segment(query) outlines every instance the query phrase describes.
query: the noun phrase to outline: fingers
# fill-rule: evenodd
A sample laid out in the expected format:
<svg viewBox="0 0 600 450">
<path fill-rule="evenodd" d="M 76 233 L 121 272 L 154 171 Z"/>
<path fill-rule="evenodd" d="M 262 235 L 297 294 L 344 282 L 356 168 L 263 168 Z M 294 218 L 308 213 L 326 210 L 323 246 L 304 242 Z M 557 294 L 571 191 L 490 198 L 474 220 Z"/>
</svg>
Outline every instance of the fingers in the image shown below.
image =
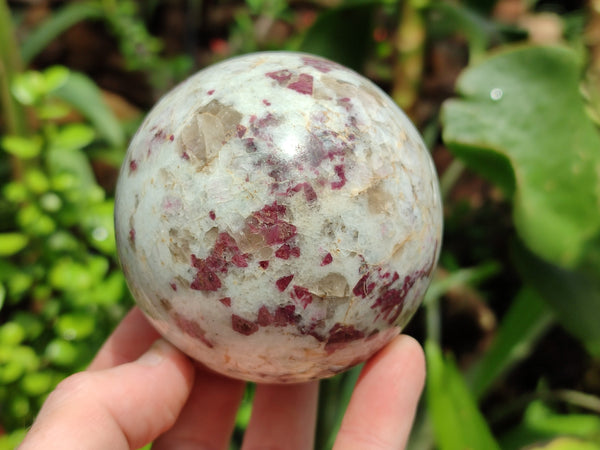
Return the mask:
<svg viewBox="0 0 600 450">
<path fill-rule="evenodd" d="M 48 398 L 20 450 L 37 449 L 112 449 L 116 450 L 142 447 L 172 426 L 185 403 L 191 389 L 194 376 L 194 367 L 187 357 L 163 340 L 159 340 L 136 361 L 101 371 L 87 371 L 66 378 Z"/>
<path fill-rule="evenodd" d="M 100 370 L 112 367 L 135 360 L 146 351 L 154 341 L 160 337 L 159 333 L 153 328 L 138 308 L 134 307 L 126 316 L 117 327 L 102 347 L 88 368 L 88 370 Z"/>
<path fill-rule="evenodd" d="M 269 449 L 284 449 L 295 450 L 312 449 L 316 423 L 318 388 L 318 381 L 308 383 L 289 385 L 257 385 L 250 422 L 246 431 L 242 448 L 244 450 Z"/>
<path fill-rule="evenodd" d="M 174 427 L 161 436 L 153 445 L 152 450 L 171 449 L 185 450 L 190 449 L 227 449 L 235 422 L 236 413 L 244 392 L 244 382 L 227 378 L 198 368 L 192 392 Z"/>
<path fill-rule="evenodd" d="M 396 338 L 365 365 L 352 396 L 342 423 L 334 448 L 348 450 L 356 449 L 367 450 L 401 449 L 405 447 L 409 436 L 417 406 L 425 382 L 425 361 L 423 351 L 419 344 L 409 336 L 401 335 Z"/>
</svg>

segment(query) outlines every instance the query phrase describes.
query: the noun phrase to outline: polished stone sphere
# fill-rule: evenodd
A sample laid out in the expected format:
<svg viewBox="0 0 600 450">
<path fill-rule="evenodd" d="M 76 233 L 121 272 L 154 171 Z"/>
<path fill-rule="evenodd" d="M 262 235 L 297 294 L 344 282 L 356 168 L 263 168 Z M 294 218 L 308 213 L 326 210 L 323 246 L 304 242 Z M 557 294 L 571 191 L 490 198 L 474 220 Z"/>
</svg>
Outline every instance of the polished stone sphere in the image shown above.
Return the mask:
<svg viewBox="0 0 600 450">
<path fill-rule="evenodd" d="M 163 336 L 193 358 L 224 375 L 259 382 L 298 382 L 331 376 L 369 358 L 401 331 L 420 304 L 435 268 L 441 244 L 442 214 L 438 181 L 430 155 L 414 126 L 389 97 L 370 81 L 349 69 L 320 57 L 294 52 L 266 52 L 236 57 L 206 68 L 172 90 L 151 111 L 131 142 L 118 180 L 115 216 L 119 257 L 132 294 L 140 308 Z"/>
</svg>

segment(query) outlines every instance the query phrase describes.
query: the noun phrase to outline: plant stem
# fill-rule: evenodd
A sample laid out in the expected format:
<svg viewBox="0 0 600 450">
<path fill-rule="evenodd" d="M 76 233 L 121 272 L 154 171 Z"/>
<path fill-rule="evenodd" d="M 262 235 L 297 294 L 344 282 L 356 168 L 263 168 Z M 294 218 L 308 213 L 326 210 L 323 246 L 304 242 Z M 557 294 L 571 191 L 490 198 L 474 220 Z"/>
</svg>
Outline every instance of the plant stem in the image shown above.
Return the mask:
<svg viewBox="0 0 600 450">
<path fill-rule="evenodd" d="M 5 134 L 12 134 L 25 135 L 27 132 L 27 128 L 24 111 L 11 95 L 10 87 L 14 76 L 22 70 L 22 65 L 17 43 L 13 30 L 10 11 L 5 0 L 0 0 L 0 100 L 5 119 L 4 130 Z"/>
<path fill-rule="evenodd" d="M 572 390 L 562 389 L 563 390 L 545 391 L 537 392 L 526 394 L 497 409 L 490 414 L 489 420 L 492 424 L 501 422 L 512 415 L 519 413 L 525 409 L 532 401 L 541 400 L 550 403 L 563 403 L 580 408 L 588 410 L 593 413 L 600 414 L 600 398 L 590 394 Z"/>
<path fill-rule="evenodd" d="M 13 29 L 10 11 L 5 0 L 0 0 L 0 104 L 4 118 L 4 122 L 0 124 L 3 128 L 3 133 L 8 134 L 24 136 L 28 134 L 29 129 L 24 108 L 16 101 L 11 92 L 11 87 L 12 81 L 16 75 L 22 71 L 22 63 L 16 38 Z M 21 159 L 14 156 L 10 158 L 10 163 L 13 180 L 20 180 L 24 171 L 23 163 Z"/>
<path fill-rule="evenodd" d="M 392 97 L 402 109 L 410 111 L 417 99 L 424 68 L 424 59 L 425 39 L 426 35 L 424 22 L 418 1 L 407 1 L 402 4 L 398 28 L 398 35 L 395 41 L 397 56 L 393 69 L 393 82 Z"/>
<path fill-rule="evenodd" d="M 446 200 L 449 196 L 456 183 L 464 171 L 465 167 L 464 163 L 458 159 L 453 159 L 440 178 L 440 188 L 443 201 Z"/>
</svg>

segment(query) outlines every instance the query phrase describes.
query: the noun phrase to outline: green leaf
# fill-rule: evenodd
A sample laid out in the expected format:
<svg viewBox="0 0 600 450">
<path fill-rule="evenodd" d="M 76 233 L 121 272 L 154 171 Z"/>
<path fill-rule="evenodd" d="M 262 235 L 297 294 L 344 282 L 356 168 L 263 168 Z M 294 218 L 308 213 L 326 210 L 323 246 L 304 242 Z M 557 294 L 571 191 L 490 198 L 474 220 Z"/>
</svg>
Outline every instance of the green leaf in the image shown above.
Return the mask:
<svg viewBox="0 0 600 450">
<path fill-rule="evenodd" d="M 14 271 L 11 276 L 7 277 L 5 283 L 7 287 L 9 294 L 9 298 L 13 299 L 18 298 L 24 294 L 32 285 L 34 280 L 32 276 L 28 273 L 22 270 L 17 270 Z"/>
<path fill-rule="evenodd" d="M 545 442 L 553 438 L 568 438 L 568 442 L 575 446 L 570 447 L 555 447 L 559 449 L 586 449 L 590 447 L 576 447 L 585 441 L 600 442 L 600 417 L 592 414 L 567 414 L 557 413 L 539 399 L 530 403 L 524 413 L 522 422 L 503 436 L 502 442 L 503 448 L 521 448 L 537 442 Z"/>
<path fill-rule="evenodd" d="M 517 296 L 503 318 L 493 342 L 482 358 L 469 370 L 468 377 L 470 386 L 476 397 L 481 397 L 495 381 L 517 363 L 531 354 L 537 341 L 554 321 L 553 314 L 537 293 L 531 289 L 524 288 Z"/>
<path fill-rule="evenodd" d="M 25 332 L 27 339 L 36 339 L 42 332 L 44 328 L 44 325 L 40 319 L 39 315 L 26 311 L 17 311 L 11 321 L 18 324 L 22 327 Z"/>
<path fill-rule="evenodd" d="M 50 216 L 43 214 L 41 210 L 35 204 L 29 204 L 18 211 L 17 216 L 17 220 L 20 226 L 28 233 L 37 236 L 46 236 L 54 231 L 57 226 Z"/>
<path fill-rule="evenodd" d="M 83 219 L 82 225 L 86 233 L 89 243 L 95 248 L 108 255 L 114 255 L 116 252 L 116 244 L 114 226 L 114 200 L 107 200 L 91 207 Z"/>
<path fill-rule="evenodd" d="M 561 437 L 535 447 L 535 449 L 542 450 L 600 450 L 600 444 L 590 441 L 585 441 L 580 439 L 568 437 Z"/>
<path fill-rule="evenodd" d="M 27 397 L 21 394 L 17 394 L 10 399 L 8 403 L 8 410 L 11 416 L 22 420 L 30 414 L 31 410 L 31 406 Z"/>
<path fill-rule="evenodd" d="M 45 173 L 41 170 L 36 168 L 32 168 L 25 171 L 24 181 L 27 188 L 32 192 L 39 195 L 48 191 L 49 187 L 49 182 L 48 178 Z"/>
<path fill-rule="evenodd" d="M 69 77 L 70 73 L 68 68 L 60 65 L 56 65 L 45 69 L 42 73 L 45 83 L 45 89 L 47 93 L 51 92 L 57 89 L 66 83 Z"/>
<path fill-rule="evenodd" d="M 38 156 L 41 152 L 43 144 L 43 139 L 39 136 L 26 137 L 11 135 L 2 138 L 1 143 L 2 148 L 8 153 L 22 159 L 30 159 Z"/>
<path fill-rule="evenodd" d="M 12 232 L 8 233 L 0 233 L 0 257 L 4 257 L 11 256 L 19 252 L 26 247 L 29 241 L 29 237 L 21 233 Z"/>
<path fill-rule="evenodd" d="M 0 345 L 0 385 L 12 383 L 20 378 L 23 374 L 33 372 L 37 370 L 40 363 L 39 358 L 31 347 L 25 346 L 20 346 L 14 347 L 10 346 Z"/>
<path fill-rule="evenodd" d="M 57 320 L 56 327 L 57 332 L 63 339 L 70 340 L 81 340 L 91 335 L 95 329 L 96 321 L 93 315 L 80 312 L 76 313 L 72 313 L 63 315 Z"/>
<path fill-rule="evenodd" d="M 26 337 L 26 333 L 23 327 L 17 323 L 12 322 L 8 322 L 1 326 L 0 327 L 0 345 L 15 346 L 20 344 Z"/>
<path fill-rule="evenodd" d="M 574 267 L 582 258 L 589 240 L 600 232 L 600 215 L 597 208 L 600 203 L 600 136 L 585 112 L 585 106 L 579 92 L 581 66 L 574 51 L 559 47 L 530 47 L 515 48 L 499 53 L 464 72 L 457 83 L 457 89 L 463 98 L 448 101 L 443 105 L 444 140 L 451 150 L 468 165 L 498 184 L 513 201 L 514 222 L 518 233 L 527 246 L 543 258 L 562 267 Z"/>
<path fill-rule="evenodd" d="M 40 371 L 27 374 L 20 381 L 22 391 L 29 396 L 38 396 L 46 393 L 50 391 L 54 384 L 55 376 L 52 372 L 46 371 Z"/>
<path fill-rule="evenodd" d="M 79 123 L 72 123 L 74 124 L 65 125 L 50 136 L 49 139 L 50 148 L 59 150 L 68 151 L 83 148 L 93 141 L 95 134 L 94 129 L 87 125 Z"/>
<path fill-rule="evenodd" d="M 34 349 L 28 346 L 18 346 L 11 351 L 11 356 L 12 360 L 20 364 L 24 368 L 25 372 L 34 372 L 39 368 L 40 362 L 39 358 Z"/>
<path fill-rule="evenodd" d="M 79 356 L 79 352 L 76 346 L 72 342 L 59 338 L 55 338 L 46 347 L 44 355 L 51 363 L 61 367 L 73 367 L 73 365 Z"/>
<path fill-rule="evenodd" d="M 57 120 L 63 118 L 68 115 L 72 111 L 71 107 L 66 104 L 60 100 L 56 99 L 57 100 L 49 100 L 39 105 L 35 109 L 36 113 L 40 119 L 47 121 L 48 120 Z"/>
<path fill-rule="evenodd" d="M 21 428 L 14 431 L 8 434 L 0 436 L 0 450 L 13 450 L 19 446 L 19 445 L 24 439 L 28 431 L 29 430 L 25 428 Z"/>
<path fill-rule="evenodd" d="M 64 258 L 55 262 L 49 273 L 48 278 L 50 283 L 54 288 L 66 291 L 83 291 L 88 289 L 93 285 L 94 277 L 88 268 L 83 265 L 68 258 Z"/>
<path fill-rule="evenodd" d="M 435 34 L 441 34 L 445 37 L 458 33 L 464 35 L 468 43 L 471 58 L 478 57 L 484 53 L 492 41 L 499 40 L 499 33 L 498 26 L 477 12 L 461 3 L 457 4 L 437 1 L 431 3 L 428 9 L 431 32 Z"/>
<path fill-rule="evenodd" d="M 32 105 L 36 103 L 47 93 L 46 86 L 46 81 L 44 75 L 38 71 L 30 70 L 16 76 L 11 85 L 11 91 L 15 98 L 23 105 Z"/>
<path fill-rule="evenodd" d="M 591 354 L 600 356 L 600 277 L 595 269 L 590 270 L 589 265 L 575 271 L 567 270 L 542 260 L 521 245 L 515 244 L 513 250 L 515 265 L 522 276 L 544 299 L 554 310 L 557 319 L 563 327 L 580 340 Z"/>
<path fill-rule="evenodd" d="M 426 389 L 428 409 L 431 415 L 436 443 L 439 449 L 444 450 L 469 449 L 484 449 L 489 450 L 500 449 L 491 432 L 484 418 L 478 409 L 476 401 L 467 386 L 462 376 L 452 360 L 443 357 L 441 350 L 434 341 L 426 341 L 425 347 L 428 370 L 428 375 Z"/>
<path fill-rule="evenodd" d="M 90 304 L 94 303 L 100 305 L 109 306 L 118 304 L 126 290 L 125 285 L 125 280 L 121 270 L 115 270 L 104 280 L 96 285 L 88 294 L 86 303 Z"/>
<path fill-rule="evenodd" d="M 5 184 L 3 191 L 4 196 L 9 202 L 16 203 L 20 203 L 24 201 L 28 198 L 28 192 L 26 187 L 22 181 L 12 181 Z"/>
<path fill-rule="evenodd" d="M 22 58 L 25 63 L 29 63 L 49 44 L 57 37 L 72 26 L 83 20 L 90 19 L 99 19 L 103 17 L 104 12 L 100 4 L 88 1 L 82 2 L 68 3 L 62 8 L 49 15 L 47 19 L 32 32 L 28 36 L 21 46 L 21 52 Z"/>
<path fill-rule="evenodd" d="M 63 149 L 53 148 L 48 151 L 46 155 L 46 160 L 49 174 L 52 178 L 53 188 L 59 190 L 62 188 L 69 190 L 80 198 L 85 200 L 91 192 L 97 188 L 94 174 L 89 161 L 83 152 L 77 149 L 71 151 L 67 151 Z M 63 181 L 64 186 L 61 186 L 59 181 Z"/>
<path fill-rule="evenodd" d="M 319 55 L 332 60 L 361 72 L 367 57 L 370 45 L 372 45 L 372 18 L 375 6 L 382 2 L 368 1 L 361 2 L 349 2 L 349 4 L 323 11 L 304 36 L 297 50 Z"/>
<path fill-rule="evenodd" d="M 0 367 L 0 384 L 9 384 L 14 382 L 18 380 L 24 373 L 24 369 L 22 365 L 15 361 L 9 361 L 4 362 Z"/>
<path fill-rule="evenodd" d="M 104 101 L 101 92 L 95 83 L 88 77 L 82 73 L 71 72 L 70 76 L 62 86 L 53 93 L 55 95 L 72 106 L 91 122 L 98 134 L 113 146 L 118 147 L 125 145 L 125 137 L 121 125 L 113 113 Z"/>
</svg>

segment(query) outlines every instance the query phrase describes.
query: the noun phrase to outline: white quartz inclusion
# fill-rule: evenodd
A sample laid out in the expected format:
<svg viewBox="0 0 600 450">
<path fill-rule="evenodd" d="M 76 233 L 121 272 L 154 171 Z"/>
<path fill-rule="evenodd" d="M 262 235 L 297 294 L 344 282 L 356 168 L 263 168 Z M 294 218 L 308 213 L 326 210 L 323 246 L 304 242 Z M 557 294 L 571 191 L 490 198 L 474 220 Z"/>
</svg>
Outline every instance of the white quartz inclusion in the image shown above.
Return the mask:
<svg viewBox="0 0 600 450">
<path fill-rule="evenodd" d="M 115 215 L 119 255 L 128 283 L 137 303 L 156 328 L 171 342 L 212 369 L 229 376 L 261 382 L 295 382 L 330 376 L 365 360 L 400 332 L 417 308 L 428 285 L 438 257 L 442 225 L 441 203 L 436 174 L 428 151 L 415 128 L 391 99 L 367 79 L 340 65 L 312 55 L 285 52 L 247 54 L 204 69 L 168 93 L 149 114 L 132 141 L 119 177 Z"/>
</svg>

